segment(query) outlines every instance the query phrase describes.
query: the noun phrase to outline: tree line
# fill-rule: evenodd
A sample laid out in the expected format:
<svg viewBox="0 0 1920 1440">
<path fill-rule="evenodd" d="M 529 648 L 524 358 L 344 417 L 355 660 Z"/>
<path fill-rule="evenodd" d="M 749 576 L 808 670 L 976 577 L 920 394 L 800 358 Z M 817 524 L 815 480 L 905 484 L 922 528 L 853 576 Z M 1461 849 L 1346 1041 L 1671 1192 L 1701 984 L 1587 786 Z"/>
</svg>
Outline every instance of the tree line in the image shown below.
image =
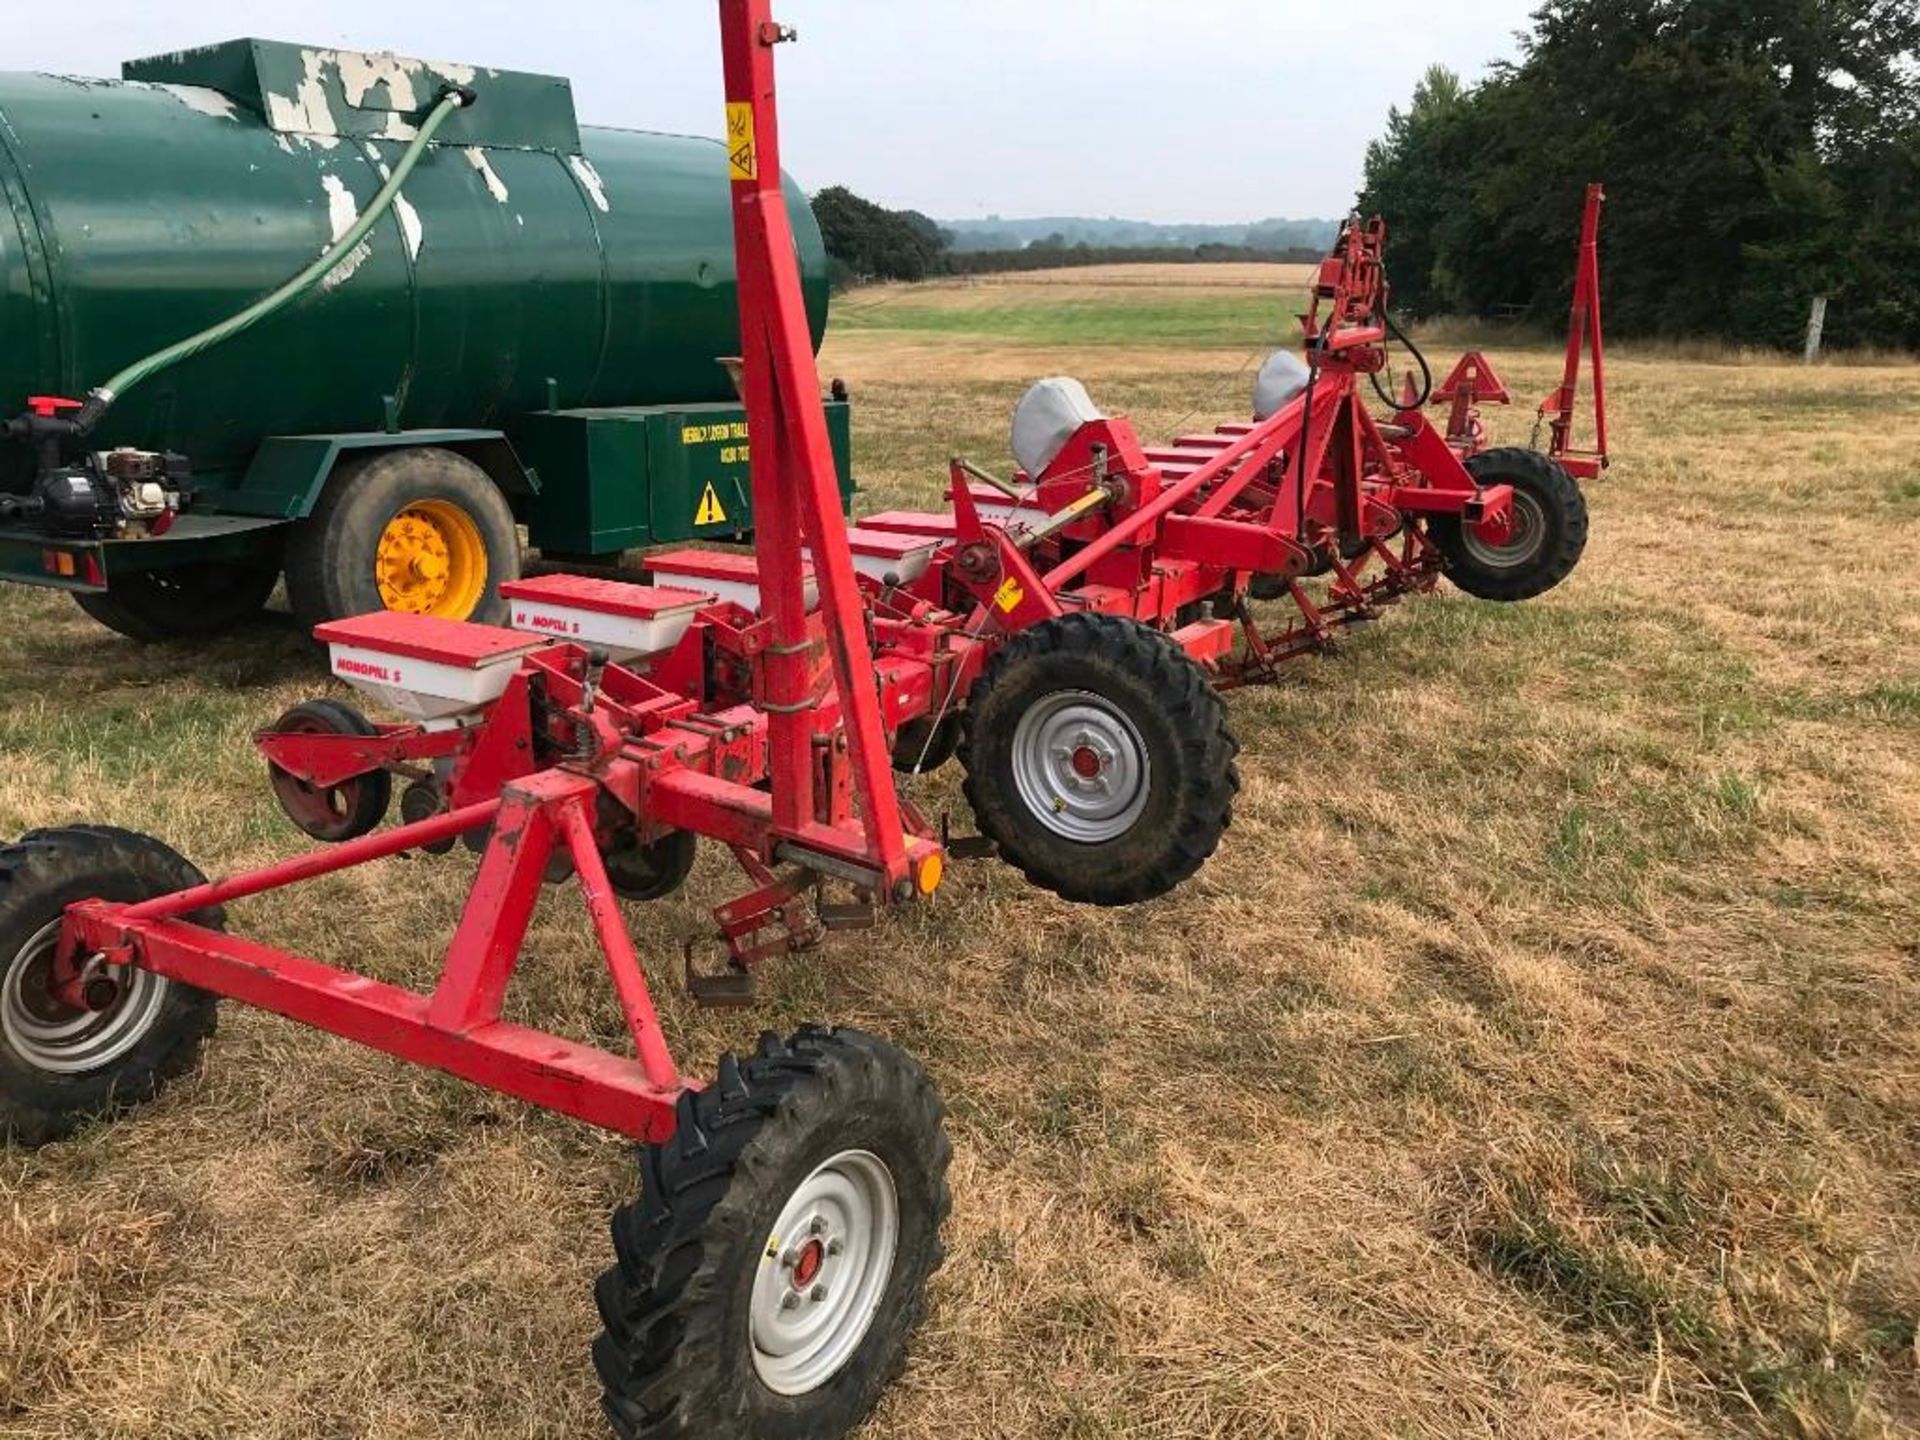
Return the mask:
<svg viewBox="0 0 1920 1440">
<path fill-rule="evenodd" d="M 1827 336 L 1833 344 L 1920 347 L 1920 10 L 1913 0 L 1545 0 L 1514 58 L 1471 88 L 1436 66 L 1368 151 L 1360 209 L 1386 217 L 1389 228 L 1388 268 L 1396 304 L 1410 314 L 1522 314 L 1545 321 L 1563 313 L 1569 297 L 1582 191 L 1590 179 L 1604 182 L 1610 199 L 1603 234 L 1603 298 L 1614 332 L 1728 340 L 1783 348 L 1798 344 L 1814 297 L 1829 297 Z"/>
<path fill-rule="evenodd" d="M 992 214 L 984 219 L 947 219 L 940 223 L 953 251 L 1017 251 L 1042 241 L 1073 246 L 1083 242 L 1092 248 L 1144 248 L 1186 250 L 1218 245 L 1265 251 L 1304 249 L 1324 253 L 1332 243 L 1339 221 L 1324 218 L 1290 219 L 1275 217 L 1243 222 L 1153 222 L 1110 217 L 1066 216 L 1010 218 Z"/>
<path fill-rule="evenodd" d="M 823 233 L 834 288 L 874 280 L 916 281 L 939 275 L 963 275 L 1119 263 L 1216 263 L 1226 261 L 1312 261 L 1324 254 L 1322 247 L 1266 247 L 1209 242 L 1188 246 L 1069 243 L 1061 232 L 1053 232 L 1015 248 L 956 250 L 950 233 L 920 211 L 888 209 L 836 185 L 812 196 L 812 207 Z"/>
</svg>

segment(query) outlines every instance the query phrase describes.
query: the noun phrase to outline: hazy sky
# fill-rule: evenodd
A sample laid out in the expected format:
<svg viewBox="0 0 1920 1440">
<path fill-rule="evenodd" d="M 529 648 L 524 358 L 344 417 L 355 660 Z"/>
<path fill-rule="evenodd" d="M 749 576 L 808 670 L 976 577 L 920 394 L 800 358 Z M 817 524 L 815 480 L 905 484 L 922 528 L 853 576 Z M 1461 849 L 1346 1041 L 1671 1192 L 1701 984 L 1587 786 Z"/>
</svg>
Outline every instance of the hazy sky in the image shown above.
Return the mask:
<svg viewBox="0 0 1920 1440">
<path fill-rule="evenodd" d="M 1224 221 L 1343 213 L 1358 183 L 1364 146 L 1430 63 L 1442 62 L 1474 78 L 1491 59 L 1509 55 L 1534 0 L 1317 0 L 778 0 L 777 15 L 800 31 L 801 43 L 780 51 L 785 163 L 810 190 L 840 182 L 879 201 L 949 218 L 1083 213 L 1171 221 Z M 1 67 L 113 76 L 121 59 L 234 37 L 235 33 L 561 74 L 572 80 L 582 121 L 717 135 L 721 106 L 716 7 L 710 0 L 459 0 L 248 0 L 94 0 L 80 8 L 23 4 L 9 19 Z"/>
</svg>

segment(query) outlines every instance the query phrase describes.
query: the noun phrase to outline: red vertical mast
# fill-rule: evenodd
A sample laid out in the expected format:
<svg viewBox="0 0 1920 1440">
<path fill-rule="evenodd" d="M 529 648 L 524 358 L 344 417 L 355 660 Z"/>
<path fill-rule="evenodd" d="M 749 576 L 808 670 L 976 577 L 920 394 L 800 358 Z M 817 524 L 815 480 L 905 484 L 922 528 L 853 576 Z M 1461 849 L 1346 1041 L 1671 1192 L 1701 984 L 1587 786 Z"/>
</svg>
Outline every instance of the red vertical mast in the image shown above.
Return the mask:
<svg viewBox="0 0 1920 1440">
<path fill-rule="evenodd" d="M 803 297 L 794 236 L 781 184 L 772 47 L 794 36 L 771 19 L 769 0 L 720 0 L 743 366 L 742 388 L 749 424 L 756 546 L 764 611 L 773 635 L 766 659 L 774 830 L 792 838 L 815 819 L 810 721 L 819 668 L 805 610 L 802 542 L 818 586 L 824 643 L 841 703 L 869 857 L 891 887 L 907 875 L 906 843 L 892 779 L 863 612 L 848 544 Z"/>
</svg>

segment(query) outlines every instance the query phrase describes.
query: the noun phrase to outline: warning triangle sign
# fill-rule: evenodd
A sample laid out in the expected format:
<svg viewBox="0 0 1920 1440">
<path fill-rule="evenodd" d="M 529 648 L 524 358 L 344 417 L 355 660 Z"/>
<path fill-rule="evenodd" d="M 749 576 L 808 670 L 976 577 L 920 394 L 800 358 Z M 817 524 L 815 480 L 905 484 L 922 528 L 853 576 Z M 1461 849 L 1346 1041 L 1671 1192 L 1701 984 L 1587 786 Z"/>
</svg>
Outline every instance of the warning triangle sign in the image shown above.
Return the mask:
<svg viewBox="0 0 1920 1440">
<path fill-rule="evenodd" d="M 709 481 L 706 485 L 693 522 L 697 527 L 726 522 L 728 518 L 719 500 L 713 482 Z"/>
</svg>

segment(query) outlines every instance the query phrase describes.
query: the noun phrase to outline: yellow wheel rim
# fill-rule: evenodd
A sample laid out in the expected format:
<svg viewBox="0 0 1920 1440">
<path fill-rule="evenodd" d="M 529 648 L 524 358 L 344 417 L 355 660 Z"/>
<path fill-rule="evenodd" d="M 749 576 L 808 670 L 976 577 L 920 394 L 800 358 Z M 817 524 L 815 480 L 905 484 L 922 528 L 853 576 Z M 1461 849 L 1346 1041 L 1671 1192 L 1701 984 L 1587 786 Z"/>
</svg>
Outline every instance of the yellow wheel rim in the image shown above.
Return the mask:
<svg viewBox="0 0 1920 1440">
<path fill-rule="evenodd" d="M 450 501 L 420 500 L 400 510 L 384 527 L 375 551 L 375 579 L 382 602 L 387 610 L 457 619 L 470 618 L 484 593 L 488 569 L 485 542 L 471 514 Z"/>
</svg>

